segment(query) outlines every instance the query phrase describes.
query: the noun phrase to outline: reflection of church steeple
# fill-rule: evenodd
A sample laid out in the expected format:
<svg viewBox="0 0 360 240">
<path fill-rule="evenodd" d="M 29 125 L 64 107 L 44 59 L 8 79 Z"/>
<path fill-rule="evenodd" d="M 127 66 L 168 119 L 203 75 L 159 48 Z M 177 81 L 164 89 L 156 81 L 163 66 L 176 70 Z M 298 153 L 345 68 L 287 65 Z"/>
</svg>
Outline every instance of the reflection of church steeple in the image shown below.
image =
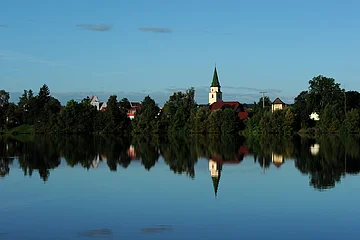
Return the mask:
<svg viewBox="0 0 360 240">
<path fill-rule="evenodd" d="M 218 189 L 220 178 L 220 176 L 216 177 L 212 177 L 213 185 L 214 189 L 215 197 L 217 196 Z"/>
<path fill-rule="evenodd" d="M 221 174 L 222 166 L 222 165 L 210 159 L 209 162 L 209 169 L 212 179 L 214 189 L 215 197 L 217 196 L 218 188 Z"/>
</svg>

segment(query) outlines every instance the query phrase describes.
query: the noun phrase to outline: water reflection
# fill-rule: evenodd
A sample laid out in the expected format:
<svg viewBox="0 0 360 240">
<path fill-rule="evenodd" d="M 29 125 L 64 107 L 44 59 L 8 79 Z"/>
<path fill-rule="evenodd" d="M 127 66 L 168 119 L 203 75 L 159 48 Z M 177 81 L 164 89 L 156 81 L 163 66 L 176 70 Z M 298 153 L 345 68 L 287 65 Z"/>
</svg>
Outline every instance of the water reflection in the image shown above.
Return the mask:
<svg viewBox="0 0 360 240">
<path fill-rule="evenodd" d="M 301 173 L 309 176 L 309 185 L 320 190 L 331 188 L 340 182 L 341 178 L 348 174 L 358 174 L 360 170 L 360 142 L 358 137 L 351 136 L 346 138 L 337 136 L 310 138 L 303 137 L 281 138 L 274 136 L 254 138 L 249 138 L 226 136 L 210 135 L 206 136 L 176 137 L 162 138 L 157 136 L 147 137 L 124 138 L 113 136 L 9 136 L 0 137 L 0 179 L 8 176 L 13 166 L 17 161 L 25 176 L 32 176 L 35 170 L 45 183 L 49 178 L 51 171 L 59 166 L 63 158 L 69 167 L 80 166 L 86 169 L 96 169 L 101 164 L 106 164 L 110 171 L 117 171 L 119 167 L 126 168 L 134 161 L 140 161 L 143 167 L 148 171 L 155 167 L 161 157 L 164 161 L 175 174 L 185 174 L 194 180 L 195 176 L 195 166 L 198 161 L 208 161 L 210 176 L 213 183 L 215 196 L 217 196 L 223 165 L 238 165 L 245 159 L 254 159 L 254 163 L 265 170 L 273 166 L 280 169 L 288 160 L 293 160 L 295 166 Z"/>
<path fill-rule="evenodd" d="M 79 237 L 92 238 L 110 238 L 112 235 L 112 231 L 108 229 L 96 229 L 94 230 L 90 230 L 83 232 L 82 232 L 78 234 Z"/>
<path fill-rule="evenodd" d="M 149 234 L 163 232 L 172 230 L 172 226 L 168 225 L 161 225 L 154 227 L 150 227 L 142 228 L 140 232 L 142 234 Z"/>
</svg>

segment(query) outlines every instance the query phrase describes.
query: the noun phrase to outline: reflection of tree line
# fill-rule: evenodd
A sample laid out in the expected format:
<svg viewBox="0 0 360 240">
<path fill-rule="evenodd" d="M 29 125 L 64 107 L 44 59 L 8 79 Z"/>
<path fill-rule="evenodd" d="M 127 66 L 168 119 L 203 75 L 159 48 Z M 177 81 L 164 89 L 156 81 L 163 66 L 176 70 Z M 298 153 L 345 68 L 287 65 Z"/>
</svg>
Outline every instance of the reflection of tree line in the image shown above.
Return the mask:
<svg viewBox="0 0 360 240">
<path fill-rule="evenodd" d="M 146 170 L 150 170 L 157 162 L 161 155 L 165 162 L 174 173 L 186 174 L 192 178 L 196 177 L 194 166 L 199 158 L 210 159 L 219 163 L 240 163 L 249 151 L 262 168 L 268 168 L 272 162 L 279 167 L 284 159 L 294 159 L 296 168 L 302 173 L 310 175 L 310 185 L 318 189 L 334 187 L 344 174 L 358 174 L 360 170 L 360 154 L 359 139 L 354 137 L 340 139 L 340 137 L 321 137 L 317 139 L 296 137 L 292 138 L 278 138 L 274 136 L 264 137 L 257 139 L 251 138 L 245 139 L 240 137 L 212 135 L 207 136 L 197 135 L 189 137 L 176 137 L 162 138 L 158 136 L 150 137 L 135 137 L 130 139 L 113 136 L 58 136 L 35 136 L 24 139 L 16 139 L 12 137 L 0 138 L 0 178 L 8 174 L 14 157 L 18 158 L 20 167 L 26 175 L 31 175 L 35 169 L 45 182 L 48 178 L 51 170 L 59 167 L 62 157 L 66 160 L 67 165 L 71 167 L 80 166 L 89 169 L 102 162 L 106 163 L 111 171 L 116 171 L 118 167 L 127 168 L 132 161 L 139 160 Z M 311 147 L 317 144 L 321 147 L 316 152 L 310 152 Z"/>
<path fill-rule="evenodd" d="M 281 156 L 285 159 L 294 159 L 296 168 L 303 174 L 308 174 L 310 178 L 310 185 L 317 189 L 324 189 L 334 187 L 336 183 L 340 182 L 342 176 L 346 174 L 358 174 L 360 171 L 360 139 L 353 136 L 344 137 L 336 136 L 323 136 L 315 138 L 309 138 L 296 136 L 292 138 L 279 138 L 275 136 L 270 136 L 257 139 L 247 139 L 247 143 L 254 155 L 255 161 L 259 161 L 260 166 L 267 168 L 273 159 L 274 154 Z"/>
<path fill-rule="evenodd" d="M 238 152 L 238 146 L 242 146 L 244 139 L 235 139 L 234 137 L 204 136 L 160 138 L 158 136 L 148 137 L 135 137 L 131 139 L 112 136 L 88 136 L 70 135 L 68 136 L 35 136 L 24 138 L 22 137 L 17 139 L 12 136 L 0 138 L 0 176 L 4 176 L 8 174 L 14 157 L 18 158 L 20 167 L 26 175 L 32 176 L 34 170 L 38 171 L 41 178 L 46 181 L 50 174 L 50 170 L 58 167 L 61 162 L 61 158 L 64 158 L 68 166 L 72 167 L 77 166 L 81 166 L 87 169 L 95 167 L 101 162 L 105 162 L 111 171 L 116 171 L 118 167 L 127 168 L 132 160 L 139 160 L 146 170 L 150 170 L 156 163 L 161 155 L 164 158 L 165 162 L 174 173 L 182 174 L 183 173 L 193 178 L 195 177 L 195 171 L 194 166 L 198 158 L 216 158 L 231 162 L 234 158 L 242 160 L 244 154 Z"/>
</svg>

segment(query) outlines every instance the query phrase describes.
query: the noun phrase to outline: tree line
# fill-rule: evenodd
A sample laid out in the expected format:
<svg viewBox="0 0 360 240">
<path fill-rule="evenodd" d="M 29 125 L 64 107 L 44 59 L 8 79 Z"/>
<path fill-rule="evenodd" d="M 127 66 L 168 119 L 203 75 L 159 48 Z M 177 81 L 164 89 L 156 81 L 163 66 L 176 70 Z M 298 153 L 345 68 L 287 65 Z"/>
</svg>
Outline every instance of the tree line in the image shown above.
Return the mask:
<svg viewBox="0 0 360 240">
<path fill-rule="evenodd" d="M 130 102 L 125 97 L 120 101 L 117 100 L 117 96 L 110 96 L 107 102 L 107 108 L 103 111 L 97 111 L 96 107 L 92 106 L 89 97 L 85 98 L 80 102 L 73 100 L 68 101 L 66 105 L 62 107 L 59 100 L 50 95 L 50 91 L 47 85 L 43 85 L 40 89 L 38 94 L 35 96 L 32 90 L 25 90 L 20 98 L 18 103 L 9 102 L 10 96 L 6 91 L 0 90 L 0 128 L 5 129 L 12 129 L 24 125 L 31 129 L 34 133 L 58 133 L 62 134 L 73 133 L 77 134 L 82 133 L 105 133 L 128 134 L 163 134 L 178 135 L 190 133 L 236 133 L 243 127 L 235 112 L 231 108 L 210 112 L 208 107 L 199 107 L 194 99 L 195 95 L 195 91 L 192 87 L 185 92 L 174 92 L 161 110 L 157 104 L 150 96 L 146 96 L 142 102 L 140 107 L 135 114 L 135 118 L 132 122 L 126 115 L 131 107 Z"/>
<path fill-rule="evenodd" d="M 90 104 L 91 99 L 87 97 L 80 101 L 70 100 L 64 107 L 60 104 L 59 100 L 50 95 L 50 91 L 47 85 L 44 84 L 39 90 L 38 94 L 35 96 L 32 90 L 25 90 L 20 98 L 18 103 L 9 102 L 10 96 L 6 91 L 0 90 L 0 129 L 10 129 L 24 125 L 29 128 L 24 130 L 30 130 L 36 133 L 64 133 L 62 134 L 72 133 L 129 133 L 130 120 L 127 117 L 127 112 L 130 107 L 129 101 L 125 98 L 120 101 L 117 100 L 117 96 L 110 96 L 107 102 L 107 106 L 106 111 L 97 111 L 96 107 Z"/>
<path fill-rule="evenodd" d="M 32 90 L 25 90 L 17 104 L 9 102 L 9 93 L 3 90 L 0 91 L 0 128 L 9 129 L 23 125 L 27 126 L 37 133 L 87 133 L 146 134 L 168 134 L 173 135 L 194 133 L 199 134 L 213 133 L 234 134 L 241 132 L 247 134 L 270 134 L 291 135 L 298 132 L 309 132 L 330 133 L 337 132 L 360 133 L 360 93 L 356 91 L 345 91 L 334 79 L 320 75 L 310 80 L 308 90 L 301 92 L 294 100 L 294 104 L 289 104 L 282 110 L 271 111 L 271 101 L 267 96 L 249 109 L 249 118 L 243 121 L 239 119 L 233 109 L 227 106 L 222 109 L 211 111 L 208 105 L 198 105 L 195 101 L 195 91 L 193 87 L 183 92 L 174 92 L 161 109 L 151 96 L 146 96 L 141 103 L 141 107 L 136 111 L 134 120 L 130 121 L 127 114 L 131 106 L 126 97 L 118 101 L 116 96 L 110 96 L 107 102 L 107 107 L 105 111 L 97 111 L 95 107 L 91 105 L 88 97 L 79 102 L 72 100 L 68 101 L 65 107 L 61 106 L 60 102 L 50 94 L 49 88 L 44 84 L 35 96 Z M 320 120 L 316 121 L 310 118 L 310 113 L 318 113 Z"/>
</svg>

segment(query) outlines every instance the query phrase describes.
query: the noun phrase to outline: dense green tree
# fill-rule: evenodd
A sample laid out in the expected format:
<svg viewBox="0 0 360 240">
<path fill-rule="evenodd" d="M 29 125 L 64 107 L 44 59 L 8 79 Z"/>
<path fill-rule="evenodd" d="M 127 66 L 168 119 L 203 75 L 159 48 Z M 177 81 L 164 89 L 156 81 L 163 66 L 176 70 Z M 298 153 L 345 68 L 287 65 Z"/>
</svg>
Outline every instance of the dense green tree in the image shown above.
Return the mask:
<svg viewBox="0 0 360 240">
<path fill-rule="evenodd" d="M 5 126 L 6 120 L 6 113 L 8 106 L 10 97 L 9 93 L 4 90 L 0 90 L 0 128 L 3 128 Z"/>
<path fill-rule="evenodd" d="M 262 130 L 262 132 L 267 134 L 272 132 L 271 112 L 269 111 L 265 111 L 260 121 L 260 127 Z"/>
<path fill-rule="evenodd" d="M 102 132 L 107 133 L 125 133 L 129 131 L 130 122 L 128 118 L 127 117 L 126 112 L 121 106 L 117 100 L 117 96 L 113 95 L 111 96 L 110 96 L 107 103 L 107 107 L 103 115 L 103 120 L 105 124 L 103 129 Z"/>
<path fill-rule="evenodd" d="M 60 132 L 67 133 L 93 133 L 95 129 L 94 124 L 97 112 L 96 108 L 89 103 L 91 102 L 87 99 L 84 99 L 79 103 L 71 99 L 66 105 L 63 111 L 61 111 L 60 118 Z"/>
<path fill-rule="evenodd" d="M 191 132 L 196 133 L 206 133 L 208 129 L 207 128 L 207 121 L 210 114 L 210 111 L 206 108 L 196 108 L 198 109 L 194 109 L 191 115 L 191 119 L 193 120 L 191 126 Z"/>
<path fill-rule="evenodd" d="M 146 96 L 142 102 L 141 105 L 140 109 L 135 113 L 135 117 L 133 121 L 132 120 L 133 133 L 137 134 L 140 133 L 144 133 L 149 134 L 153 133 L 158 132 L 158 120 L 159 108 L 155 102 L 150 96 Z"/>
<path fill-rule="evenodd" d="M 19 97 L 19 100 L 18 104 L 19 108 L 24 109 L 25 109 L 28 99 L 28 90 L 24 90 L 22 95 L 23 96 Z"/>
<path fill-rule="evenodd" d="M 325 108 L 321 113 L 321 117 L 319 121 L 318 126 L 321 132 L 325 133 L 330 132 L 336 132 L 339 130 L 344 119 L 344 112 L 343 112 L 340 104 L 328 104 Z"/>
<path fill-rule="evenodd" d="M 266 109 L 267 108 L 271 108 L 272 103 L 269 97 L 268 96 L 264 96 L 264 98 L 262 97 L 261 96 L 257 104 L 256 105 L 256 109 L 258 110 L 263 108 L 264 105 Z M 264 100 L 264 104 L 263 102 Z"/>
<path fill-rule="evenodd" d="M 347 91 L 346 94 L 346 107 L 348 111 L 352 110 L 353 109 L 359 109 L 360 107 L 360 93 L 356 91 Z"/>
<path fill-rule="evenodd" d="M 343 126 L 344 126 L 346 132 L 347 131 L 349 133 L 359 133 L 360 131 L 360 110 L 356 109 L 352 109 L 352 110 L 347 112 L 346 115 Z"/>
<path fill-rule="evenodd" d="M 120 108 L 125 110 L 126 112 L 131 109 L 131 104 L 127 98 L 122 98 L 120 102 L 119 101 Z"/>
<path fill-rule="evenodd" d="M 208 125 L 208 132 L 211 133 L 221 133 L 222 117 L 222 111 L 223 110 L 220 109 L 212 111 L 208 117 L 207 123 Z"/>
<path fill-rule="evenodd" d="M 31 89 L 29 90 L 24 90 L 24 91 L 21 97 L 19 97 L 19 101 L 18 106 L 21 113 L 20 125 L 21 124 L 34 124 L 37 113 L 35 111 L 37 102 L 32 90 Z"/>
<path fill-rule="evenodd" d="M 11 128 L 18 126 L 20 124 L 21 114 L 21 113 L 17 105 L 13 103 L 10 103 L 8 106 L 6 113 L 6 120 L 7 118 L 6 124 L 6 128 L 10 129 Z"/>
<path fill-rule="evenodd" d="M 246 121 L 246 126 L 245 131 L 246 129 L 247 134 L 250 134 L 262 132 L 262 126 L 260 123 L 261 120 L 264 114 L 265 113 L 269 111 L 265 109 L 262 109 L 258 111 L 248 119 Z"/>
<path fill-rule="evenodd" d="M 9 103 L 10 96 L 9 93 L 4 90 L 0 90 L 0 107 L 6 107 Z"/>
<path fill-rule="evenodd" d="M 53 97 L 49 97 L 46 102 L 44 106 L 38 119 L 38 123 L 34 125 L 36 126 L 38 132 L 42 132 L 47 133 L 54 131 L 56 132 L 59 130 L 58 127 L 58 119 L 61 108 L 61 105 L 59 101 Z"/>
<path fill-rule="evenodd" d="M 314 111 L 319 113 L 323 111 L 328 104 L 332 105 L 339 102 L 344 102 L 343 90 L 340 88 L 340 84 L 335 82 L 335 79 L 326 77 L 320 75 L 315 77 L 309 81 L 309 92 L 308 90 L 309 98 L 309 106 L 311 106 L 310 111 Z"/>
<path fill-rule="evenodd" d="M 283 130 L 286 135 L 290 135 L 294 132 L 295 124 L 295 115 L 291 109 L 290 108 L 286 110 L 284 110 L 285 112 L 283 128 L 284 128 Z"/>
<path fill-rule="evenodd" d="M 237 122 L 238 118 L 236 114 L 232 108 L 225 108 L 222 113 L 221 132 L 225 134 L 232 134 L 236 132 L 237 128 Z"/>
<path fill-rule="evenodd" d="M 39 92 L 37 96 L 39 100 L 45 104 L 48 100 L 48 99 L 50 96 L 50 91 L 49 87 L 45 84 L 40 88 Z"/>
<path fill-rule="evenodd" d="M 169 100 L 164 104 L 163 113 L 161 117 L 161 125 L 167 132 L 171 134 L 175 134 L 188 133 L 191 127 L 191 121 L 190 117 L 193 109 L 196 108 L 196 104 L 194 100 L 195 92 L 194 88 L 189 88 L 185 93 L 181 92 L 176 92 L 170 96 Z"/>
<path fill-rule="evenodd" d="M 310 120 L 311 108 L 309 100 L 309 96 L 308 91 L 302 91 L 294 100 L 293 108 L 295 113 L 295 129 L 298 130 L 301 128 L 306 128 L 310 126 Z"/>
<path fill-rule="evenodd" d="M 263 104 L 263 100 L 264 102 L 265 107 L 271 107 L 272 102 L 271 101 L 269 97 L 270 96 L 264 96 L 264 98 L 262 97 L 260 97 L 258 103 L 257 101 L 257 106 L 260 106 L 262 109 Z"/>
</svg>

